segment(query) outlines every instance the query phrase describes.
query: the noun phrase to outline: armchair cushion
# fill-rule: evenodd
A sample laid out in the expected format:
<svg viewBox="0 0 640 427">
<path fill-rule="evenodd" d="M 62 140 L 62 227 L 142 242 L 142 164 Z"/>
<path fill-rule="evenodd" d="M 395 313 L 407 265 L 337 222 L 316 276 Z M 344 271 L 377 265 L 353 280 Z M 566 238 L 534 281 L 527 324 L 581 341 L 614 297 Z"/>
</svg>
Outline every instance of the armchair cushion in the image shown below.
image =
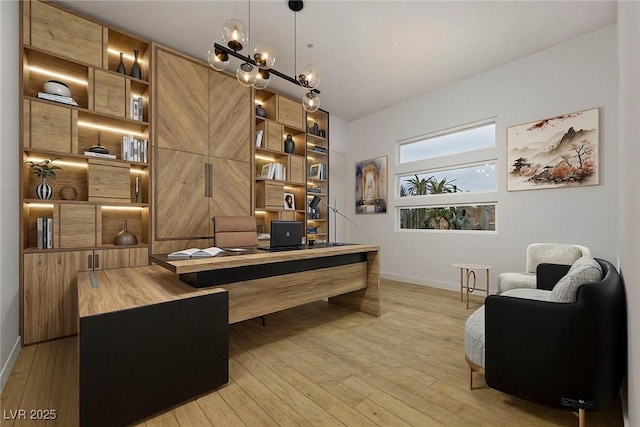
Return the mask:
<svg viewBox="0 0 640 427">
<path fill-rule="evenodd" d="M 597 282 L 602 279 L 602 269 L 596 260 L 590 257 L 585 257 L 580 258 L 574 262 L 565 276 L 559 280 L 552 290 L 549 300 L 550 302 L 565 303 L 575 303 L 578 289 L 584 283 Z"/>
</svg>

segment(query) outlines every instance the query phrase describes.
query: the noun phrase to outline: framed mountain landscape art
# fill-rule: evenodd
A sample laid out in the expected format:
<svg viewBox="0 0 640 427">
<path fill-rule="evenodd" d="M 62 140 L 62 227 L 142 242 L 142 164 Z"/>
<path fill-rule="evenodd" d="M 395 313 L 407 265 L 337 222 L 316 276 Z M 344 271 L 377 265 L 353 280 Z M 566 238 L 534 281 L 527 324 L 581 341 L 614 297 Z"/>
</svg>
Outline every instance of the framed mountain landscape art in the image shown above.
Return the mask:
<svg viewBox="0 0 640 427">
<path fill-rule="evenodd" d="M 507 131 L 508 191 L 512 191 L 597 185 L 599 181 L 598 159 L 599 147 L 599 110 L 595 108 L 510 127 Z"/>
</svg>

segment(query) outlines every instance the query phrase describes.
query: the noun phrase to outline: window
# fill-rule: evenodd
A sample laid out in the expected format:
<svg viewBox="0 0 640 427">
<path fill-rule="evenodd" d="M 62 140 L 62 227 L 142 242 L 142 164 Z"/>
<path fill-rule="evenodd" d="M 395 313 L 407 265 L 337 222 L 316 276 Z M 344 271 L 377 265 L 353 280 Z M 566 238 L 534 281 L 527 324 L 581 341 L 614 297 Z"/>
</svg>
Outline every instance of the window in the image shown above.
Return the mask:
<svg viewBox="0 0 640 427">
<path fill-rule="evenodd" d="M 496 184 L 495 163 L 486 163 L 473 166 L 430 172 L 425 172 L 409 175 L 404 175 L 399 177 L 400 186 L 399 191 L 400 197 L 407 197 L 419 195 L 464 192 L 481 192 L 496 191 Z"/>
<path fill-rule="evenodd" d="M 443 156 L 462 153 L 487 148 L 491 148 L 495 147 L 495 123 L 491 123 L 442 133 L 400 145 L 399 163 L 405 163 L 428 159 Z"/>
<path fill-rule="evenodd" d="M 497 158 L 495 133 L 496 129 L 495 121 L 485 120 L 428 135 L 398 142 L 398 164 L 396 168 L 396 230 L 439 230 L 489 232 L 496 232 L 496 198 L 497 186 L 496 163 Z"/>
<path fill-rule="evenodd" d="M 399 209 L 400 229 L 413 229 L 463 230 L 486 231 L 495 231 L 495 204 L 487 204 L 485 205 L 465 205 L 401 208 Z"/>
</svg>

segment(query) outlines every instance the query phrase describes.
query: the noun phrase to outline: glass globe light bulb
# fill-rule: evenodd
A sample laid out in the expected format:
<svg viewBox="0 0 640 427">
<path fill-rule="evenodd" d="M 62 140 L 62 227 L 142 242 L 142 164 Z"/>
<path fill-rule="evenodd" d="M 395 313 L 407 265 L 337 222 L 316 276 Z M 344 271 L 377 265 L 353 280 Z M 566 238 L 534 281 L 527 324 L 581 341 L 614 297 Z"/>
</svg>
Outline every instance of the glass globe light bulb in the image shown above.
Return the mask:
<svg viewBox="0 0 640 427">
<path fill-rule="evenodd" d="M 207 56 L 209 65 L 214 69 L 218 71 L 222 71 L 226 69 L 226 68 L 229 63 L 229 55 L 225 52 L 213 47 L 208 51 Z"/>
<path fill-rule="evenodd" d="M 223 28 L 222 35 L 223 39 L 232 50 L 237 51 L 242 50 L 243 46 L 247 44 L 248 40 L 248 34 L 245 26 L 241 21 L 234 19 L 230 19 L 224 23 Z"/>
<path fill-rule="evenodd" d="M 319 86 L 321 78 L 320 74 L 318 70 L 314 65 L 308 64 L 302 70 L 297 79 L 304 88 L 313 89 L 317 88 Z"/>
<path fill-rule="evenodd" d="M 239 83 L 243 86 L 248 87 L 253 85 L 256 81 L 256 77 L 258 73 L 258 68 L 250 64 L 245 62 L 239 66 L 236 72 L 236 77 Z"/>
<path fill-rule="evenodd" d="M 320 100 L 319 96 L 315 93 L 310 91 L 304 95 L 302 99 L 302 103 L 304 110 L 310 113 L 316 112 L 320 106 Z"/>
<path fill-rule="evenodd" d="M 254 88 L 259 90 L 267 88 L 270 82 L 269 77 L 270 79 L 270 75 L 268 71 L 262 69 L 260 70 L 259 70 L 257 74 L 255 83 L 253 85 Z"/>
<path fill-rule="evenodd" d="M 253 50 L 253 58 L 259 68 L 264 69 L 268 69 L 273 67 L 275 63 L 276 58 L 274 49 L 270 45 L 264 44 L 258 44 Z"/>
</svg>

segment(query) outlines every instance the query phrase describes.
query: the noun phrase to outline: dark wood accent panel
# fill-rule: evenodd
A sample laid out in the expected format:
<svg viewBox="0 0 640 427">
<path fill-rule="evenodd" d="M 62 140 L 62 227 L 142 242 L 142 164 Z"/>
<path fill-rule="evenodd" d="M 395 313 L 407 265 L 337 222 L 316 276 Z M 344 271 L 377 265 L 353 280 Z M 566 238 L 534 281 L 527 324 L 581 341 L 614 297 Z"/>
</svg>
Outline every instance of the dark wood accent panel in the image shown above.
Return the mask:
<svg viewBox="0 0 640 427">
<path fill-rule="evenodd" d="M 228 360 L 228 296 L 226 292 L 217 292 L 212 294 L 80 318 L 79 358 L 80 362 L 80 426 L 102 426 L 127 425 L 170 407 L 200 395 L 228 382 L 229 375 Z"/>
</svg>

